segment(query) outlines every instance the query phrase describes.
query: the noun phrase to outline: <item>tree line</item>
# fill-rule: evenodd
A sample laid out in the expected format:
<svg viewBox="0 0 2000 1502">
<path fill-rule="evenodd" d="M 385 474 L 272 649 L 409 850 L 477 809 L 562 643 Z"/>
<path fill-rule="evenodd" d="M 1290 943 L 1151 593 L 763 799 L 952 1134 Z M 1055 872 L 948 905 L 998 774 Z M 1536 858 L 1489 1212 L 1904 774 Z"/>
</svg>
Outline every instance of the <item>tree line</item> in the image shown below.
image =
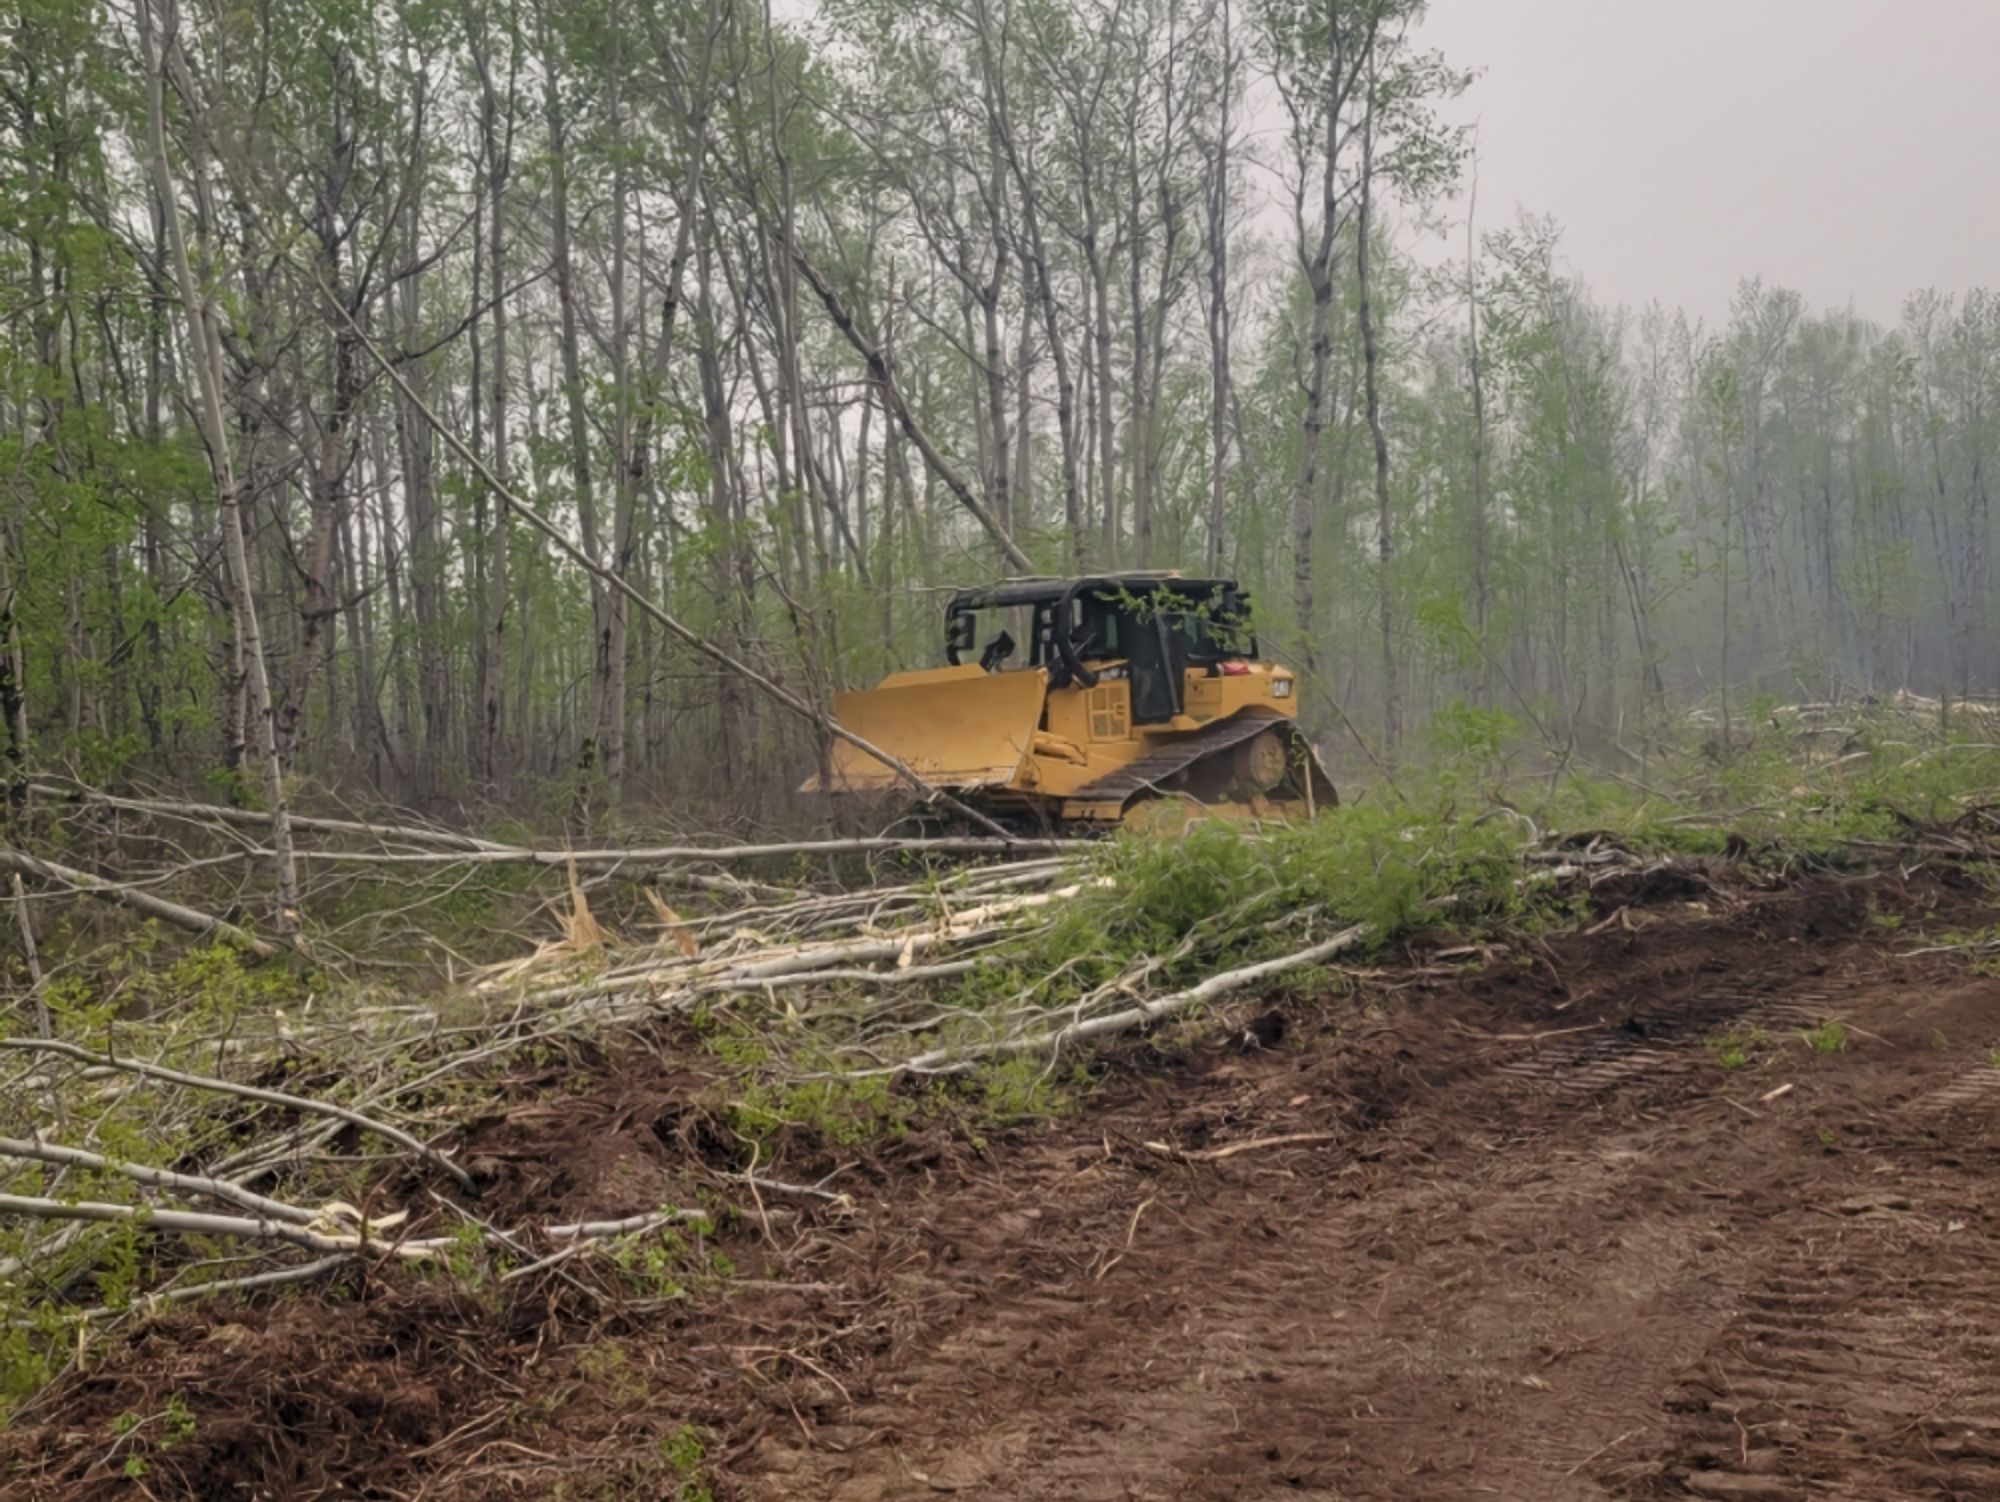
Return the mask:
<svg viewBox="0 0 2000 1502">
<path fill-rule="evenodd" d="M 1305 673 L 1311 724 L 1342 761 L 1386 765 L 1512 723 L 1556 741 L 1632 752 L 1694 696 L 1744 717 L 1759 698 L 1915 687 L 1964 696 L 1995 687 L 1990 489 L 2000 453 L 2000 299 L 1918 292 L 1892 328 L 1750 281 L 1722 327 L 1596 303 L 1545 221 L 1464 225 L 1459 252 L 1418 254 L 1405 227 L 1470 196 L 1470 141 L 1442 112 L 1467 78 L 1423 43 L 1421 0 L 830 0 L 791 20 L 744 0 L 133 0 L 16 0 L 0 69 L 0 477 L 0 736 L 11 764 L 280 803 L 297 780 L 401 801 L 668 798 L 716 823 L 753 818 L 813 763 L 815 731 L 657 619 L 659 611 L 805 701 L 934 658 L 943 591 L 1007 572 L 1171 568 L 1238 576 L 1256 597 L 1264 644 Z M 560 528 L 594 567 L 552 552 L 513 501 Z"/>
</svg>

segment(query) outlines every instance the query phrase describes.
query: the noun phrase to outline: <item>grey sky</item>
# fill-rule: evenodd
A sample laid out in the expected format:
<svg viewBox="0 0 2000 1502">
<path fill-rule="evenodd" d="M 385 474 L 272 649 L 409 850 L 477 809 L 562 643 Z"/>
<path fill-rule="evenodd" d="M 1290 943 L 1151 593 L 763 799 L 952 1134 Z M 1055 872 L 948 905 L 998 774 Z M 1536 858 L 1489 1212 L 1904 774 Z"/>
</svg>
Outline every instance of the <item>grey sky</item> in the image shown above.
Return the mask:
<svg viewBox="0 0 2000 1502">
<path fill-rule="evenodd" d="M 1869 318 L 1893 321 L 1908 290 L 2000 285 L 2000 0 L 1434 0 L 1423 33 L 1457 65 L 1484 70 L 1454 110 L 1480 126 L 1480 227 L 1511 223 L 1517 205 L 1563 224 L 1567 259 L 1603 300 L 1637 306 L 1654 298 L 1714 320 L 1725 314 L 1738 279 L 1755 274 L 1802 292 L 1814 306 L 1850 304 Z"/>
</svg>

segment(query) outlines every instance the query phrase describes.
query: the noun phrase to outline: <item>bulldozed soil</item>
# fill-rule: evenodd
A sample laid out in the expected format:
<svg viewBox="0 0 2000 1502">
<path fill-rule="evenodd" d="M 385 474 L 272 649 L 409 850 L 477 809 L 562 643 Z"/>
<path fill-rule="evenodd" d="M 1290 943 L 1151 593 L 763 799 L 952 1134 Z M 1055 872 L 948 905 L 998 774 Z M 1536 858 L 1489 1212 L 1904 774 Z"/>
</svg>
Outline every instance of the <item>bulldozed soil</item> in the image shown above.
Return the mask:
<svg viewBox="0 0 2000 1502">
<path fill-rule="evenodd" d="M 832 1170 L 852 1205 L 767 1193 L 720 1239 L 734 1275 L 640 1304 L 601 1302 L 583 1277 L 475 1288 L 383 1270 L 326 1290 L 164 1313 L 60 1380 L 0 1441 L 0 1489 L 24 1497 L 485 1497 L 1199 1499 L 1730 1499 L 1777 1502 L 2000 1498 L 2000 985 L 1953 956 L 1909 957 L 1930 936 L 1992 922 L 1988 894 L 1951 874 L 1763 881 L 1691 870 L 1603 885 L 1589 930 L 1468 954 L 1436 940 L 1341 991 L 1264 996 L 1192 1042 L 1153 1040 L 1107 1058 L 1076 1112 L 969 1136 L 933 1127 L 865 1148 L 796 1139 L 772 1173 L 796 1182 Z M 590 1078 L 556 1109 L 535 1077 L 463 1142 L 507 1211 L 653 1202 L 715 1166 L 741 1165 L 703 1104 L 711 1087 L 666 1043 L 588 1062 Z"/>
</svg>

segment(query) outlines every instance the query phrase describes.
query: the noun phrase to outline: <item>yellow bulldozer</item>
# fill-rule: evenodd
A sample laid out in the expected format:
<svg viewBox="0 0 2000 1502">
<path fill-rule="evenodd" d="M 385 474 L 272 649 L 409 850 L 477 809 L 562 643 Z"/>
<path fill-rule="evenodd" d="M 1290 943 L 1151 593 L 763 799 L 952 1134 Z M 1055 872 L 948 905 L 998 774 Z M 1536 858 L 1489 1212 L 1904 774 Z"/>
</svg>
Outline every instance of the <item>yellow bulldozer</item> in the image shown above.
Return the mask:
<svg viewBox="0 0 2000 1502">
<path fill-rule="evenodd" d="M 1013 578 L 953 595 L 945 611 L 944 667 L 889 674 L 877 688 L 837 695 L 834 716 L 847 729 L 902 761 L 929 782 L 998 815 L 1047 826 L 1114 827 L 1170 801 L 1252 816 L 1291 817 L 1337 803 L 1335 789 L 1298 724 L 1297 680 L 1289 669 L 1260 658 L 1246 594 L 1232 581 L 1184 578 L 1170 573 L 1124 573 L 1078 578 Z M 803 791 L 863 794 L 904 788 L 898 772 L 845 741 L 833 742 L 827 771 L 807 780 Z"/>
</svg>

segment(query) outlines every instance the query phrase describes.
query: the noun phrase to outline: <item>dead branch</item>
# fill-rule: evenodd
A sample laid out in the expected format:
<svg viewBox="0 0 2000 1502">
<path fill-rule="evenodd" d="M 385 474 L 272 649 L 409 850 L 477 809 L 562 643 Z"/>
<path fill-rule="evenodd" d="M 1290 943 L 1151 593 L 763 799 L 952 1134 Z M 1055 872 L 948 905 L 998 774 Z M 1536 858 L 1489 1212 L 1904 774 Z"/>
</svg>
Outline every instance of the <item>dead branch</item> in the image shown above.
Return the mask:
<svg viewBox="0 0 2000 1502">
<path fill-rule="evenodd" d="M 728 981 L 717 983 L 713 989 L 768 990 L 807 984 L 822 984 L 838 982 L 898 986 L 916 982 L 959 976 L 970 972 L 982 962 L 977 957 L 926 965 L 887 970 L 856 968 L 835 968 L 789 976 L 768 977 L 755 981 Z"/>
<path fill-rule="evenodd" d="M 12 849 L 0 848 L 0 866 L 121 906 L 206 937 L 223 938 L 262 958 L 273 958 L 279 951 L 275 946 L 238 925 L 127 884 L 113 882 Z"/>
<path fill-rule="evenodd" d="M 348 1205 L 333 1203 L 314 1213 L 282 1205 L 286 1218 L 232 1216 L 93 1201 L 64 1202 L 45 1197 L 0 1194 L 0 1214 L 69 1222 L 142 1225 L 151 1230 L 177 1234 L 230 1236 L 249 1240 L 281 1242 L 328 1254 L 323 1261 L 246 1278 L 207 1284 L 164 1297 L 192 1297 L 229 1288 L 254 1288 L 312 1277 L 372 1248 L 405 1261 L 429 1260 L 456 1243 L 454 1238 L 435 1236 L 417 1240 L 391 1240 L 381 1234 L 403 1223 L 404 1211 L 372 1222 Z M 541 1233 L 549 1240 L 571 1243 L 552 1254 L 507 1272 L 500 1281 L 511 1281 L 558 1264 L 604 1240 L 630 1234 L 641 1234 L 672 1224 L 713 1225 L 713 1216 L 700 1209 L 668 1209 L 615 1220 L 548 1226 Z M 477 1221 L 483 1243 L 517 1251 L 523 1246 L 518 1236 Z M 785 1184 L 784 1189 L 846 1202 L 846 1196 Z M 89 1310 L 81 1318 L 109 1317 Z"/>
<path fill-rule="evenodd" d="M 0 1157 L 114 1172 L 148 1186 L 222 1200 L 266 1217 L 304 1226 L 315 1222 L 316 1213 L 260 1195 L 234 1182 L 117 1160 L 86 1150 L 37 1141 L 0 1138 Z"/>
<path fill-rule="evenodd" d="M 310 1262 L 243 1276 L 219 1279 L 183 1287 L 170 1288 L 140 1296 L 137 1303 L 140 1309 L 193 1300 L 227 1292 L 245 1292 L 308 1281 L 356 1261 L 354 1252 L 337 1252 Z M 61 1318 L 82 1323 L 95 1323 L 133 1314 L 134 1308 L 100 1306 L 81 1310 L 62 1311 Z M 39 1329 L 37 1321 L 17 1320 L 12 1323 L 14 1328 Z"/>
<path fill-rule="evenodd" d="M 665 1224 L 696 1222 L 710 1224 L 713 1218 L 708 1212 L 697 1209 L 671 1209 L 637 1215 L 614 1221 L 583 1222 L 550 1226 L 545 1229 L 545 1235 L 557 1240 L 592 1240 L 649 1230 Z"/>
<path fill-rule="evenodd" d="M 741 863 L 779 857 L 852 855 L 971 856 L 1026 852 L 1073 853 L 1090 849 L 1090 841 L 980 837 L 942 838 L 860 838 L 726 846 L 673 846 L 575 851 L 496 846 L 454 852 L 298 851 L 298 859 L 344 864 L 397 865 L 524 864 L 559 867 L 572 862 L 581 867 L 597 868 L 707 862 L 717 864 Z"/>
<path fill-rule="evenodd" d="M 1282 973 L 1315 964 L 1352 949 L 1364 942 L 1370 931 L 1367 925 L 1355 925 L 1305 950 L 1211 976 L 1193 987 L 1141 1002 L 1122 1011 L 1077 1021 L 1039 1033 L 978 1044 L 947 1046 L 916 1056 L 898 1068 L 914 1072 L 940 1073 L 961 1071 L 982 1058 L 1052 1052 L 1070 1043 L 1131 1031 L 1170 1015 L 1196 1008 L 1222 995 Z"/>
<path fill-rule="evenodd" d="M 23 953 L 30 983 L 25 1008 L 32 1010 L 37 1030 L 46 1035 L 54 1030 L 44 991 L 44 977 L 37 948 L 33 919 L 28 906 L 25 889 L 20 872 L 16 870 L 9 874 Z"/>
<path fill-rule="evenodd" d="M 773 946 L 764 935 L 755 934 L 757 949 L 728 956 L 712 941 L 707 952 L 697 957 L 675 951 L 604 972 L 589 979 L 530 991 L 523 999 L 531 1005 L 592 1004 L 627 995 L 642 995 L 655 1005 L 664 1000 L 686 1001 L 719 991 L 757 991 L 800 977 L 887 961 L 898 971 L 911 967 L 915 956 L 940 947 L 964 946 L 1018 932 L 1017 919 L 1077 896 L 1088 885 L 1107 885 L 1107 877 L 1089 883 L 1073 883 L 1051 891 L 1008 896 L 938 918 L 926 911 L 923 920 L 897 930 L 817 944 Z M 543 954 L 497 969 L 477 988 L 490 994 L 501 990 L 552 955 L 566 952 L 554 945 Z"/>
<path fill-rule="evenodd" d="M 415 1153 L 452 1176 L 471 1194 L 479 1192 L 470 1175 L 444 1154 L 404 1131 L 338 1104 L 172 1069 L 156 1063 L 97 1053 L 60 1040 L 43 1038 L 0 1038 L 0 1048 L 56 1054 L 90 1066 L 121 1070 L 169 1083 L 224 1094 L 339 1120 L 357 1129 L 379 1135 Z"/>
<path fill-rule="evenodd" d="M 1163 1142 L 1147 1142 L 1142 1144 L 1147 1150 L 1185 1162 L 1206 1162 L 1219 1161 L 1244 1153 L 1292 1145 L 1315 1144 L 1336 1140 L 1336 1134 L 1324 1132 L 1306 1132 L 1289 1134 L 1243 1141 L 1216 1148 L 1194 1151 L 1180 1149 Z"/>
<path fill-rule="evenodd" d="M 798 1184 L 747 1173 L 722 1173 L 717 1176 L 731 1182 L 738 1182 L 766 1192 L 815 1198 L 828 1202 L 843 1210 L 851 1211 L 855 1208 L 852 1196 L 844 1192 L 828 1190 L 817 1184 L 813 1185 Z"/>
<path fill-rule="evenodd" d="M 112 1224 L 138 1222 L 152 1230 L 195 1235 L 219 1235 L 266 1241 L 280 1241 L 321 1253 L 348 1253 L 373 1246 L 407 1261 L 431 1257 L 446 1241 L 388 1243 L 370 1235 L 366 1222 L 352 1231 L 328 1232 L 273 1220 L 89 1201 L 67 1203 L 41 1197 L 0 1194 L 0 1215 L 18 1215 L 36 1219 L 67 1220 Z"/>
<path fill-rule="evenodd" d="M 63 1225 L 46 1238 L 23 1248 L 20 1254 L 0 1258 L 0 1280 L 18 1277 L 30 1264 L 47 1261 L 60 1254 L 77 1241 L 87 1228 L 79 1223 L 71 1222 Z"/>
<path fill-rule="evenodd" d="M 82 787 L 70 788 L 36 783 L 29 790 L 38 797 L 73 805 L 88 805 L 204 823 L 220 823 L 254 827 L 268 827 L 269 815 L 261 811 L 179 800 L 121 797 Z M 463 834 L 420 826 L 293 815 L 290 822 L 295 831 L 351 836 L 464 850 L 501 850 L 509 847 Z"/>
<path fill-rule="evenodd" d="M 1145 1211 L 1157 1202 L 1157 1195 L 1153 1195 L 1141 1202 L 1136 1208 L 1130 1220 L 1123 1248 L 1098 1268 L 1093 1281 L 1101 1281 L 1129 1255 L 1135 1243 L 1138 1228 Z"/>
</svg>

